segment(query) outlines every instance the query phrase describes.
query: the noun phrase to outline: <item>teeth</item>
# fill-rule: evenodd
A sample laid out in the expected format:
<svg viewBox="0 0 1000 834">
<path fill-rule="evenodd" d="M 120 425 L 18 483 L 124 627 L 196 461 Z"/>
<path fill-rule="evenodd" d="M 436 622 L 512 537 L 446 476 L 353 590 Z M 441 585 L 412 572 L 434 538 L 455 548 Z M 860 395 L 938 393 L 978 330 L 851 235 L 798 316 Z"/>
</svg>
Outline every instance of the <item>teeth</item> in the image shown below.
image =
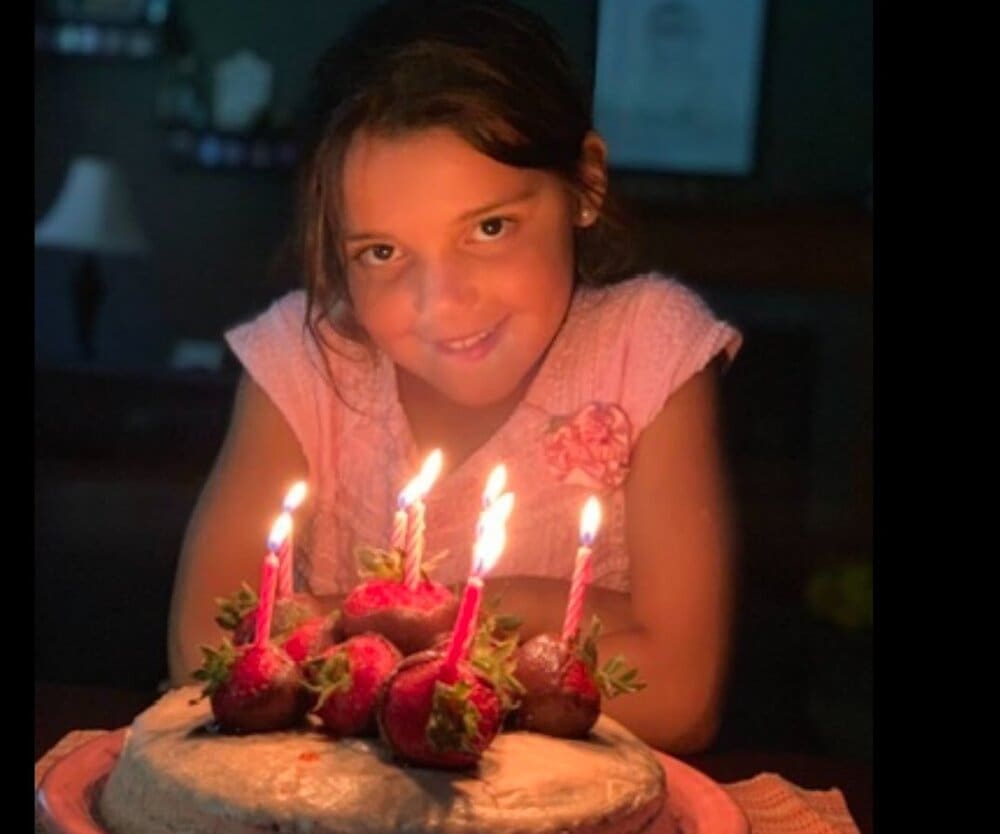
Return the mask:
<svg viewBox="0 0 1000 834">
<path fill-rule="evenodd" d="M 446 347 L 453 350 L 464 350 L 484 340 L 489 335 L 490 331 L 484 331 L 480 333 L 465 339 L 444 342 Z"/>
</svg>

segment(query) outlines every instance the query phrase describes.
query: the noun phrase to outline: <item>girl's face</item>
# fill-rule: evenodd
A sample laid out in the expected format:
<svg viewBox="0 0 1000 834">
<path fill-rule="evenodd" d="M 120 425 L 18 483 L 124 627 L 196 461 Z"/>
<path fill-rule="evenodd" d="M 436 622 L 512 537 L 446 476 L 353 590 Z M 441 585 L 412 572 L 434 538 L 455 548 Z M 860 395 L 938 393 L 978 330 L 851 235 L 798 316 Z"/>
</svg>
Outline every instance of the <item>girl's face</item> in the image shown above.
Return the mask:
<svg viewBox="0 0 1000 834">
<path fill-rule="evenodd" d="M 556 334 L 566 312 L 572 292 L 574 200 L 565 184 L 551 173 L 507 166 L 483 155 L 447 128 L 432 128 L 390 137 L 359 131 L 348 146 L 343 169 L 343 242 L 349 290 L 357 319 L 375 343 L 399 366 L 454 402 L 473 407 L 492 405 L 521 392 Z"/>
</svg>

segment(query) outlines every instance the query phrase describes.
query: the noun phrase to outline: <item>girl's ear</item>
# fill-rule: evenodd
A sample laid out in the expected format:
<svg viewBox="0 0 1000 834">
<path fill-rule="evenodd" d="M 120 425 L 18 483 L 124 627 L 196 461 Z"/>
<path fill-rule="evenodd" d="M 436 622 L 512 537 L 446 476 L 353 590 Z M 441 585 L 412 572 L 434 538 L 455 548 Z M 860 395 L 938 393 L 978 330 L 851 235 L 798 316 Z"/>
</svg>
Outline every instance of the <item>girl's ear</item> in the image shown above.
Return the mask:
<svg viewBox="0 0 1000 834">
<path fill-rule="evenodd" d="M 582 228 L 591 226 L 597 220 L 607 188 L 607 146 L 599 134 L 592 130 L 585 135 L 581 146 L 580 163 L 580 178 L 584 188 L 578 196 L 577 213 L 573 223 Z"/>
</svg>

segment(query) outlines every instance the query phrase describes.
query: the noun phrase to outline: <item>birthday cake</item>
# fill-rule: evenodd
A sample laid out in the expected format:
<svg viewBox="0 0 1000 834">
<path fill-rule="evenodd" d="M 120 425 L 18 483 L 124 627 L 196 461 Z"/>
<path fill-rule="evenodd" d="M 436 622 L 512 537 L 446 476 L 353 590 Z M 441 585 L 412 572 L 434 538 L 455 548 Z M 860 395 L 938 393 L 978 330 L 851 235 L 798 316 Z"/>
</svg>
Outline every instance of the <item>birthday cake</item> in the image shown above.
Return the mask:
<svg viewBox="0 0 1000 834">
<path fill-rule="evenodd" d="M 560 832 L 579 834 L 646 832 L 657 819 L 656 832 L 677 832 L 665 808 L 666 787 L 663 770 L 650 749 L 614 720 L 602 715 L 586 739 L 564 739 L 527 731 L 500 732 L 473 770 L 451 771 L 399 765 L 376 739 L 353 738 L 335 739 L 312 727 L 277 732 L 231 735 L 213 732 L 211 707 L 194 686 L 171 691 L 135 719 L 99 801 L 99 812 L 108 829 L 116 834 L 307 832 L 314 834 L 429 834 L 542 834 Z"/>
<path fill-rule="evenodd" d="M 409 526 L 401 524 L 393 548 L 359 553 L 361 580 L 335 613 L 316 610 L 277 584 L 285 554 L 278 518 L 262 568 L 259 597 L 248 586 L 220 603 L 219 625 L 232 633 L 216 647 L 202 646 L 203 666 L 193 673 L 205 686 L 174 689 L 134 720 L 99 800 L 99 813 L 112 834 L 251 834 L 255 832 L 330 834 L 634 834 L 649 831 L 655 819 L 658 834 L 678 831 L 665 808 L 665 772 L 648 746 L 601 711 L 601 697 L 635 692 L 644 685 L 618 656 L 598 667 L 599 620 L 580 630 L 580 614 L 590 541 L 579 550 L 562 632 L 520 640 L 517 618 L 480 608 L 484 573 L 500 554 L 513 495 L 498 495 L 503 480 L 491 477 L 477 529 L 473 569 L 460 600 L 427 576 L 419 540 L 407 547 Z"/>
</svg>

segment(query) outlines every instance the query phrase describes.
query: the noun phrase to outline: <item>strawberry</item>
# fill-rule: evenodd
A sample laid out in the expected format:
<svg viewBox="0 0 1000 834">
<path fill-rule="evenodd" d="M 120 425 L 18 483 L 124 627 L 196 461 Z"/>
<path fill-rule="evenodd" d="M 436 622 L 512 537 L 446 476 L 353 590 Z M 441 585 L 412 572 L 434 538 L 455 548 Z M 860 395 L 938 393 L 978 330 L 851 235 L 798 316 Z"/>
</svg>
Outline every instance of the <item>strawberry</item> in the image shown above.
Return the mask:
<svg viewBox="0 0 1000 834">
<path fill-rule="evenodd" d="M 383 688 L 377 713 L 380 736 L 399 760 L 422 766 L 445 769 L 461 769 L 474 767 L 499 730 L 501 721 L 501 701 L 493 686 L 469 664 L 463 663 L 449 673 L 443 669 L 443 657 L 436 652 L 428 651 L 408 656 L 396 668 Z"/>
<path fill-rule="evenodd" d="M 329 647 L 318 656 L 307 662 L 303 669 L 307 687 L 319 697 L 312 711 L 329 731 L 338 736 L 374 735 L 377 729 L 375 720 L 377 696 L 382 686 L 402 658 L 400 651 L 381 635 L 369 633 L 352 637 L 340 644 Z"/>
<path fill-rule="evenodd" d="M 619 654 L 598 670 L 596 642 L 600 634 L 600 621 L 595 617 L 582 643 L 565 645 L 559 636 L 550 634 L 537 635 L 524 643 L 516 654 L 516 676 L 523 689 L 520 706 L 513 717 L 513 727 L 566 738 L 583 738 L 589 733 L 600 714 L 602 693 L 609 698 L 640 690 L 645 684 L 637 679 L 637 670 L 626 668 Z"/>
<path fill-rule="evenodd" d="M 280 638 L 308 618 L 323 615 L 322 607 L 316 599 L 306 594 L 296 594 L 290 597 L 279 598 L 275 601 L 269 638 Z M 254 593 L 252 604 L 248 607 L 243 603 L 244 609 L 236 625 L 232 628 L 234 645 L 241 645 L 252 642 L 255 636 L 257 605 L 257 599 Z M 225 604 L 229 601 L 231 610 L 238 610 L 237 605 L 230 602 L 235 598 L 228 600 L 220 600 L 220 605 L 225 611 Z M 223 626 L 224 615 L 220 615 L 216 621 Z M 231 621 L 231 617 L 225 617 L 225 621 Z M 245 593 L 246 585 L 243 591 L 237 593 Z"/>
<path fill-rule="evenodd" d="M 222 730 L 234 733 L 264 732 L 288 728 L 302 721 L 309 706 L 309 696 L 303 686 L 296 663 L 281 649 L 269 644 L 234 647 L 228 640 L 224 640 L 218 650 L 202 647 L 204 662 L 203 667 L 194 673 L 194 677 L 207 683 L 201 696 L 208 696 L 216 722 Z"/>
<path fill-rule="evenodd" d="M 320 654 L 336 641 L 336 631 L 339 620 L 339 612 L 333 612 L 327 615 L 318 615 L 309 617 L 301 622 L 281 637 L 280 645 L 296 663 L 301 665 L 311 658 Z"/>
<path fill-rule="evenodd" d="M 426 572 L 413 590 L 402 581 L 402 561 L 397 551 L 384 551 L 365 549 L 359 552 L 363 575 L 369 577 L 350 592 L 343 602 L 341 626 L 344 635 L 349 636 L 370 632 L 382 634 L 406 656 L 430 648 L 438 636 L 451 630 L 457 612 L 458 601 L 450 589 L 427 578 Z"/>
</svg>

